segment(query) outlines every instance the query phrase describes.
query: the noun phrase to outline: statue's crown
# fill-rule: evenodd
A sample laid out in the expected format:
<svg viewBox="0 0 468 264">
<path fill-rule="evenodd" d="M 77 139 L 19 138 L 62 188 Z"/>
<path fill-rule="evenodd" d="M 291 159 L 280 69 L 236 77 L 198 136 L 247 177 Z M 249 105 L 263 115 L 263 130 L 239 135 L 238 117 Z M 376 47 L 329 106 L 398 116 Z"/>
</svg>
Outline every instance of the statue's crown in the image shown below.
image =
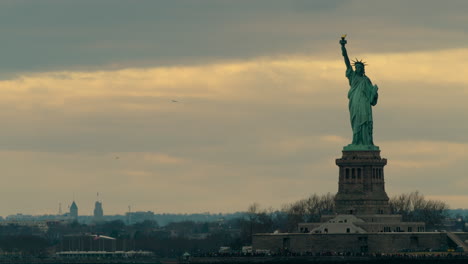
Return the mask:
<svg viewBox="0 0 468 264">
<path fill-rule="evenodd" d="M 356 66 L 358 64 L 360 64 L 364 66 L 367 66 L 366 62 L 365 62 L 361 60 L 358 60 L 357 57 L 354 61 L 353 59 L 353 65 Z"/>
</svg>

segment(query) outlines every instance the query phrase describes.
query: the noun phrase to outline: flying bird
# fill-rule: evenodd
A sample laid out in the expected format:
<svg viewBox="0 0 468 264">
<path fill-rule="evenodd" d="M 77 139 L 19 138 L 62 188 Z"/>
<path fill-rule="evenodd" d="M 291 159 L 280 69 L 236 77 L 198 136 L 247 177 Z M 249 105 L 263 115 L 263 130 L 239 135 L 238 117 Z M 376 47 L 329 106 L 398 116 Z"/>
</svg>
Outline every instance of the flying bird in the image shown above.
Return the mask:
<svg viewBox="0 0 468 264">
<path fill-rule="evenodd" d="M 171 101 L 174 103 L 178 102 L 179 101 L 173 100 Z"/>
</svg>

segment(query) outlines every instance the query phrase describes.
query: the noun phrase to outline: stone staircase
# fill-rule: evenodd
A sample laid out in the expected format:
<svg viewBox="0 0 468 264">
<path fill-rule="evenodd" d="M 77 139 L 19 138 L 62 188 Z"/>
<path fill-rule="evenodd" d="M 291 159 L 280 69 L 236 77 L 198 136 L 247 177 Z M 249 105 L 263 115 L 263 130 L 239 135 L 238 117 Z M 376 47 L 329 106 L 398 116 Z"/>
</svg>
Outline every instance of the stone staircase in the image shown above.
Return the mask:
<svg viewBox="0 0 468 264">
<path fill-rule="evenodd" d="M 468 252 L 468 245 L 461 240 L 458 236 L 451 232 L 447 232 L 447 234 L 448 238 L 452 240 L 455 244 L 463 248 L 464 252 Z"/>
</svg>

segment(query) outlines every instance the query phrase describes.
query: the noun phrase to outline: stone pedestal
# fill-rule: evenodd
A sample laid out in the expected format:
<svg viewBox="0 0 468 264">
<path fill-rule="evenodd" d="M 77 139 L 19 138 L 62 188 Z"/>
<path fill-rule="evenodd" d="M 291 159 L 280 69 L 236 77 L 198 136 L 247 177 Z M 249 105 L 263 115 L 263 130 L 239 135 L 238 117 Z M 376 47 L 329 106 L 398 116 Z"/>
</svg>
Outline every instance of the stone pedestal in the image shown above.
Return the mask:
<svg viewBox="0 0 468 264">
<path fill-rule="evenodd" d="M 341 214 L 369 215 L 378 214 L 390 214 L 390 209 L 388 203 L 389 199 L 385 191 L 384 171 L 384 167 L 387 163 L 387 160 L 380 157 L 380 151 L 374 151 L 343 151 L 343 155 L 341 159 L 336 159 L 336 163 L 339 167 L 339 188 L 335 199 L 336 213 Z"/>
</svg>

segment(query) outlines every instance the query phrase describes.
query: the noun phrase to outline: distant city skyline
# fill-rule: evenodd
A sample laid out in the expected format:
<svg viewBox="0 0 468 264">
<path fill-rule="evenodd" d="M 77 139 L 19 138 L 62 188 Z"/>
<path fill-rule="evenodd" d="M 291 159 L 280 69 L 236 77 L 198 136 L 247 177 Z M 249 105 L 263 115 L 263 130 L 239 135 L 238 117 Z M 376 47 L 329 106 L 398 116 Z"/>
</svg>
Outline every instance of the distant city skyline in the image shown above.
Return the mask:
<svg viewBox="0 0 468 264">
<path fill-rule="evenodd" d="M 388 159 L 385 174 L 387 192 L 390 197 L 417 190 L 428 198 L 443 200 L 453 208 L 468 208 L 468 103 L 468 36 L 466 32 L 468 2 L 459 0 L 444 2 L 434 0 L 396 1 L 316 1 L 294 0 L 220 1 L 216 0 L 131 2 L 120 0 L 44 1 L 6 1 L 0 3 L 2 46 L 0 53 L 0 151 L 2 183 L 0 187 L 0 215 L 57 213 L 59 202 L 65 212 L 74 195 L 80 212 L 93 212 L 97 191 L 101 192 L 105 214 L 123 214 L 128 210 L 180 213 L 245 211 L 253 202 L 275 209 L 313 194 L 337 193 L 338 170 L 335 161 L 352 138 L 346 95 L 348 89 L 339 41 L 342 34 L 347 34 L 349 57 L 366 60 L 366 72 L 379 87 L 379 105 L 374 111 L 374 143 L 382 149 L 381 156 Z"/>
</svg>

